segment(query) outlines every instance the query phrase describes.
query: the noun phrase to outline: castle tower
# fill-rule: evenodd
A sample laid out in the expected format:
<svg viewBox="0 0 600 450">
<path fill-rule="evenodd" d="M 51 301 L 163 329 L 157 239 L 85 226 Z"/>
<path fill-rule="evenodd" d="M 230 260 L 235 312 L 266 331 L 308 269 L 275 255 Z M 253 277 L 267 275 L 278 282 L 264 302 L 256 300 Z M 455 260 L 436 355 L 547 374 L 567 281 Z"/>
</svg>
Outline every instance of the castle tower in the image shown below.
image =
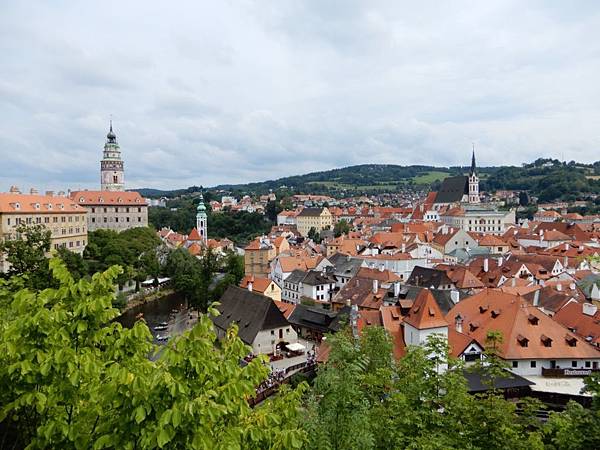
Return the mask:
<svg viewBox="0 0 600 450">
<path fill-rule="evenodd" d="M 479 190 L 479 179 L 477 175 L 476 169 L 476 165 L 474 147 L 473 148 L 472 159 L 470 172 L 468 178 L 468 202 L 471 204 L 475 204 L 480 203 Z"/>
<path fill-rule="evenodd" d="M 112 126 L 112 119 L 110 122 L 110 128 L 104 148 L 103 155 L 101 162 L 101 190 L 114 191 L 124 191 L 124 163 L 121 158 L 121 152 L 114 132 Z"/>
<path fill-rule="evenodd" d="M 203 198 L 202 194 L 200 194 L 200 201 L 197 207 L 196 222 L 196 227 L 199 234 L 203 242 L 206 243 L 207 241 L 207 218 L 206 209 Z"/>
</svg>

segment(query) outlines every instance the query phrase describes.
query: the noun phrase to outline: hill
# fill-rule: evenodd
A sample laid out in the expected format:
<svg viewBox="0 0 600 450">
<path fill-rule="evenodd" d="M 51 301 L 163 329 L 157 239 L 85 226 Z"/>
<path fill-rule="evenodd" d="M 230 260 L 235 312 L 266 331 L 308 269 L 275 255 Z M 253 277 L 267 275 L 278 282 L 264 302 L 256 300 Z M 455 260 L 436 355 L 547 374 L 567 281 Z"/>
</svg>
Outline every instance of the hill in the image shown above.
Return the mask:
<svg viewBox="0 0 600 450">
<path fill-rule="evenodd" d="M 469 167 L 443 167 L 416 165 L 408 166 L 371 164 L 365 164 L 280 178 L 256 183 L 238 184 L 225 184 L 208 188 L 209 192 L 223 191 L 238 195 L 248 194 L 258 195 L 273 191 L 277 191 L 283 194 L 296 193 L 310 193 L 337 196 L 399 192 L 407 189 L 416 190 L 438 189 L 440 183 L 445 177 L 467 173 Z M 600 194 L 600 161 L 593 164 L 583 164 L 572 161 L 568 163 L 549 159 L 539 159 L 531 163 L 520 166 L 478 167 L 483 191 L 494 191 L 499 189 L 514 190 L 525 190 L 542 201 L 567 200 L 577 200 Z M 189 188 L 169 191 L 152 189 L 138 189 L 141 194 L 148 197 L 174 197 L 197 192 L 202 188 L 194 186 Z"/>
</svg>

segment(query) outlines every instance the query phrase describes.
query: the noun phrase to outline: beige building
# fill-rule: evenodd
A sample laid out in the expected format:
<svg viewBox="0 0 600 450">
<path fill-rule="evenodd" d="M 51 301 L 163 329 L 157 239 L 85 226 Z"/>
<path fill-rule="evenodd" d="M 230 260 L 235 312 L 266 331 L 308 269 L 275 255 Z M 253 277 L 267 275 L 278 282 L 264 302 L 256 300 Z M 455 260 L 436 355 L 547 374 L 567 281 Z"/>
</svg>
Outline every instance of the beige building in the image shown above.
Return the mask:
<svg viewBox="0 0 600 450">
<path fill-rule="evenodd" d="M 325 207 L 323 208 L 304 208 L 296 217 L 296 225 L 299 233 L 306 238 L 311 228 L 314 228 L 316 232 L 320 232 L 327 227 L 331 228 L 333 225 L 333 217 L 329 210 Z"/>
<path fill-rule="evenodd" d="M 81 207 L 65 196 L 39 195 L 32 190 L 32 194 L 21 194 L 15 186 L 9 193 L 0 193 L 0 239 L 9 240 L 21 238 L 16 230 L 18 226 L 23 225 L 27 226 L 42 225 L 51 231 L 51 251 L 63 246 L 71 251 L 82 254 L 87 242 L 87 232 L 86 209 Z M 0 272 L 6 272 L 9 268 L 3 256 L 0 256 Z"/>
<path fill-rule="evenodd" d="M 270 273 L 270 262 L 276 257 L 276 248 L 267 237 L 260 237 L 253 240 L 245 249 L 244 259 L 245 265 L 245 275 L 253 275 L 256 277 L 268 278 L 268 274 Z"/>
<path fill-rule="evenodd" d="M 87 209 L 88 213 L 88 225 L 89 231 L 94 231 L 100 229 L 108 229 L 117 231 L 121 231 L 132 228 L 148 226 L 148 208 L 146 202 L 139 193 L 135 192 L 115 191 L 76 191 L 71 193 L 71 199 L 81 206 Z"/>
<path fill-rule="evenodd" d="M 503 211 L 481 207 L 460 207 L 452 208 L 444 213 L 440 213 L 440 220 L 444 223 L 452 227 L 461 229 L 467 232 L 501 235 L 511 226 L 515 225 L 515 210 Z"/>
</svg>

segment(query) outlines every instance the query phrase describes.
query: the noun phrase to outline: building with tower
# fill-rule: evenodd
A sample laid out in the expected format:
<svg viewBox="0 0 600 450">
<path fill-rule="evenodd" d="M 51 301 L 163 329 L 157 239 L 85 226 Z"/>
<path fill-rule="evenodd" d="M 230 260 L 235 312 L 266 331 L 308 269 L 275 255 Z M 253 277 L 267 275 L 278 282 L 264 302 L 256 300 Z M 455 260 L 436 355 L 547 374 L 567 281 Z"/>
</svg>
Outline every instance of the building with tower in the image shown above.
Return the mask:
<svg viewBox="0 0 600 450">
<path fill-rule="evenodd" d="M 101 161 L 101 190 L 97 191 L 84 190 L 71 192 L 70 200 L 87 209 L 87 223 L 89 232 L 101 229 L 109 229 L 117 231 L 121 231 L 131 228 L 148 226 L 148 207 L 144 198 L 137 192 L 125 191 L 124 176 L 124 163 L 121 157 L 121 153 L 111 120 L 109 130 L 103 152 L 103 157 Z"/>
<path fill-rule="evenodd" d="M 200 199 L 199 203 L 197 207 L 196 222 L 196 228 L 202 242 L 206 245 L 207 239 L 207 215 L 202 194 L 201 193 L 199 199 Z"/>
<path fill-rule="evenodd" d="M 479 177 L 477 176 L 475 156 L 475 151 L 473 147 L 471 167 L 470 172 L 468 178 L 468 204 L 476 204 L 480 203 L 479 190 Z"/>
<path fill-rule="evenodd" d="M 445 207 L 452 206 L 458 204 L 480 204 L 479 189 L 479 178 L 477 174 L 475 155 L 474 149 L 473 149 L 471 165 L 469 175 L 464 175 L 449 177 L 444 179 L 439 191 L 435 195 L 435 199 L 433 205 L 435 210 Z"/>
<path fill-rule="evenodd" d="M 429 198 L 434 198 L 425 214 L 430 215 L 436 214 L 438 220 L 454 228 L 461 229 L 467 232 L 472 232 L 484 234 L 502 234 L 511 226 L 515 224 L 515 211 L 500 211 L 486 204 L 481 204 L 479 186 L 474 147 L 473 149 L 470 170 L 468 175 L 449 177 L 444 180 L 439 191 L 430 193 Z"/>
<path fill-rule="evenodd" d="M 113 130 L 112 119 L 110 122 L 110 129 L 107 135 L 107 139 L 104 146 L 103 157 L 101 161 L 101 191 L 124 191 L 124 163 L 121 157 L 120 147 L 117 141 L 116 135 Z"/>
</svg>

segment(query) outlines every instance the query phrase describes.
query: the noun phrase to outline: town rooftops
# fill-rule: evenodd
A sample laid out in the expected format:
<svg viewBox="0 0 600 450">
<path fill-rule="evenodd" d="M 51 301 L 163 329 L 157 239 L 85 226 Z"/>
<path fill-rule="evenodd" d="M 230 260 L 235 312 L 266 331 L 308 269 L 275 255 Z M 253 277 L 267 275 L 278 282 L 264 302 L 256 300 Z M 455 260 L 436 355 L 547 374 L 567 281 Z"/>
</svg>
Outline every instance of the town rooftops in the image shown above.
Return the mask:
<svg viewBox="0 0 600 450">
<path fill-rule="evenodd" d="M 147 206 L 145 201 L 138 192 L 128 191 L 86 191 L 75 191 L 70 193 L 70 198 L 82 206 L 101 206 L 105 205 L 114 206 Z"/>
<path fill-rule="evenodd" d="M 86 213 L 86 210 L 70 199 L 62 196 L 56 196 L 32 194 L 24 194 L 12 193 L 0 193 L 0 213 L 22 214 L 51 213 Z"/>
<path fill-rule="evenodd" d="M 455 323 L 456 318 L 459 314 L 463 321 L 462 332 L 474 338 L 479 342 L 485 343 L 487 334 L 491 330 L 498 331 L 503 335 L 503 340 L 499 345 L 499 355 L 505 359 L 580 359 L 587 358 L 600 359 L 600 352 L 535 307 L 527 303 L 523 298 L 493 289 L 486 289 L 481 292 L 458 303 L 446 316 L 448 323 Z"/>
</svg>

